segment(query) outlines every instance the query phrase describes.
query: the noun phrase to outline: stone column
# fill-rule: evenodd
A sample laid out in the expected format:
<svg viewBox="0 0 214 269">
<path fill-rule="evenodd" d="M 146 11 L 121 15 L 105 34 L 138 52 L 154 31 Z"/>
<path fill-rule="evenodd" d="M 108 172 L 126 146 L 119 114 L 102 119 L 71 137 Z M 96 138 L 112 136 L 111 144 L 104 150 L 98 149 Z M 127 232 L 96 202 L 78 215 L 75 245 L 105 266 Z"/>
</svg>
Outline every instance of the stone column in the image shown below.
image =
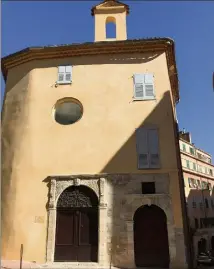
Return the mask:
<svg viewBox="0 0 214 269">
<path fill-rule="evenodd" d="M 99 225 L 99 240 L 98 257 L 98 261 L 99 265 L 105 265 L 106 261 L 107 252 L 106 245 L 107 238 L 106 237 L 106 225 L 107 209 L 107 205 L 105 202 L 105 195 L 104 197 L 105 191 L 105 178 L 100 178 L 99 183 Z"/>
<path fill-rule="evenodd" d="M 46 260 L 46 262 L 54 262 L 54 258 L 55 244 L 55 238 L 56 220 L 56 208 L 49 208 L 48 225 L 47 245 Z"/>
<path fill-rule="evenodd" d="M 106 261 L 107 252 L 106 245 L 106 239 L 107 241 L 106 234 L 106 223 L 107 205 L 105 204 L 100 204 L 99 209 L 99 239 L 98 256 L 98 262 L 100 266 L 105 265 Z"/>
<path fill-rule="evenodd" d="M 169 219 L 167 223 L 168 237 L 169 247 L 170 263 L 170 268 L 174 268 L 176 263 L 176 242 L 174 228 L 173 224 L 169 222 Z"/>
<path fill-rule="evenodd" d="M 127 237 L 127 251 L 128 255 L 127 259 L 126 264 L 128 268 L 133 268 L 137 267 L 135 266 L 134 249 L 134 238 L 133 221 L 131 220 L 127 221 L 126 220 Z"/>
<path fill-rule="evenodd" d="M 48 219 L 47 236 L 46 255 L 46 262 L 53 262 L 54 260 L 55 241 L 55 237 L 56 219 L 56 207 L 55 200 L 56 184 L 56 180 L 54 179 L 51 180 L 51 185 L 49 195 L 48 214 Z"/>
</svg>

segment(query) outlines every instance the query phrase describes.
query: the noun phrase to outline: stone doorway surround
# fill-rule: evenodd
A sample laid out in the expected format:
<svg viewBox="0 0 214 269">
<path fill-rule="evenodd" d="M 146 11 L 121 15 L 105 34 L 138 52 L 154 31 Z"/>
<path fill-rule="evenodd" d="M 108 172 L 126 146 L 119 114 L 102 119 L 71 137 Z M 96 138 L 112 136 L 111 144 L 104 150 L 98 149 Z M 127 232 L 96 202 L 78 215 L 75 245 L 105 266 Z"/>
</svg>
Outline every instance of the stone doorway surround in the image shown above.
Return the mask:
<svg viewBox="0 0 214 269">
<path fill-rule="evenodd" d="M 120 221 L 125 224 L 125 229 L 121 239 L 126 243 L 126 252 L 120 254 L 119 259 L 121 260 L 121 268 L 125 266 L 127 268 L 136 268 L 134 257 L 133 224 L 133 217 L 136 210 L 143 205 L 151 205 L 153 204 L 163 209 L 167 217 L 167 224 L 169 245 L 170 261 L 170 268 L 185 268 L 183 260 L 184 249 L 183 240 L 183 230 L 181 239 L 177 242 L 178 233 L 175 227 L 171 198 L 169 194 L 170 177 L 166 174 L 147 175 L 145 174 L 98 174 L 94 175 L 80 174 L 82 175 L 57 176 L 53 176 L 46 178 L 45 182 L 49 182 L 49 198 L 47 206 L 48 212 L 47 237 L 46 252 L 46 263 L 41 267 L 48 268 L 96 268 L 109 268 L 109 258 L 107 237 L 110 236 L 106 222 L 109 218 L 108 211 L 112 209 L 110 203 L 107 208 L 107 201 L 109 204 L 109 195 L 111 195 L 109 187 L 122 190 L 122 197 L 120 192 L 116 197 L 121 201 L 124 201 L 123 208 L 124 217 Z M 88 262 L 54 262 L 55 239 L 56 219 L 56 209 L 58 198 L 65 189 L 73 185 L 78 186 L 82 185 L 91 188 L 96 194 L 99 200 L 98 241 L 98 263 Z M 140 192 L 139 184 L 144 181 L 149 182 L 149 178 L 157 183 L 157 188 L 158 192 L 155 194 L 150 194 L 142 195 Z M 115 264 L 112 264 L 112 267 L 119 267 Z M 178 242 L 182 242 L 179 247 Z"/>
<path fill-rule="evenodd" d="M 106 253 L 105 232 L 105 224 L 107 204 L 105 202 L 104 191 L 105 193 L 105 179 L 100 175 L 95 176 L 89 175 L 76 175 L 74 176 L 63 176 L 49 177 L 49 197 L 47 209 L 48 209 L 48 218 L 47 233 L 46 256 L 46 266 L 42 266 L 44 267 L 59 268 L 66 268 L 70 267 L 81 268 L 92 268 L 103 267 L 105 263 L 104 257 Z M 62 193 L 65 189 L 71 186 L 79 186 L 81 185 L 86 186 L 90 188 L 94 191 L 98 198 L 99 202 L 99 209 L 98 207 L 99 214 L 99 218 L 98 222 L 99 227 L 98 234 L 98 263 L 88 262 L 66 262 L 62 263 L 60 262 L 54 262 L 55 240 L 56 221 L 57 207 L 57 203 L 58 199 Z"/>
</svg>

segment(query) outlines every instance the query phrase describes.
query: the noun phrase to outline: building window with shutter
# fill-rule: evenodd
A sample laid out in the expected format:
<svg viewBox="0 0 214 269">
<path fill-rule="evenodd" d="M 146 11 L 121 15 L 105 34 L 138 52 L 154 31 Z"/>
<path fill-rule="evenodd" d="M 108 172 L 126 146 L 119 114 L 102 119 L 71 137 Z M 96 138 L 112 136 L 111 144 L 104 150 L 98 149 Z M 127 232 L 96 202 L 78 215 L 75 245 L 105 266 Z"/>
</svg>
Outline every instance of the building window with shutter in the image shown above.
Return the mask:
<svg viewBox="0 0 214 269">
<path fill-rule="evenodd" d="M 151 128 L 141 127 L 136 130 L 136 141 L 137 153 L 138 165 L 138 169 L 145 169 L 160 168 L 160 162 L 159 145 L 158 130 L 155 128 Z"/>
<path fill-rule="evenodd" d="M 72 82 L 72 66 L 68 65 L 64 66 L 58 66 L 58 78 L 57 83 L 60 84 L 71 84 Z"/>
<path fill-rule="evenodd" d="M 208 188 L 207 182 L 203 181 L 202 182 L 202 190 L 207 190 Z"/>
<path fill-rule="evenodd" d="M 193 188 L 193 182 L 192 178 L 188 178 L 189 188 Z"/>
<path fill-rule="evenodd" d="M 193 179 L 193 183 L 195 189 L 196 188 L 198 187 L 197 180 L 195 179 Z"/>
<path fill-rule="evenodd" d="M 153 100 L 155 99 L 154 80 L 154 75 L 151 73 L 143 74 L 143 73 L 141 74 L 135 74 L 133 75 L 134 83 L 134 94 L 133 99 L 136 100 Z"/>
<path fill-rule="evenodd" d="M 197 180 L 198 189 L 199 188 L 201 188 L 201 184 L 200 180 Z"/>
<path fill-rule="evenodd" d="M 194 155 L 195 153 L 194 148 L 190 147 L 189 149 L 191 154 Z"/>
<path fill-rule="evenodd" d="M 197 164 L 193 163 L 193 170 L 197 171 L 196 170 L 196 165 Z"/>
<path fill-rule="evenodd" d="M 182 144 L 182 149 L 185 153 L 186 151 L 186 145 L 184 144 Z"/>
<path fill-rule="evenodd" d="M 186 160 L 186 166 L 189 170 L 190 168 L 190 164 L 189 160 Z"/>
<path fill-rule="evenodd" d="M 202 170 L 202 166 L 200 165 L 198 165 L 198 172 L 200 172 L 201 174 Z"/>
</svg>

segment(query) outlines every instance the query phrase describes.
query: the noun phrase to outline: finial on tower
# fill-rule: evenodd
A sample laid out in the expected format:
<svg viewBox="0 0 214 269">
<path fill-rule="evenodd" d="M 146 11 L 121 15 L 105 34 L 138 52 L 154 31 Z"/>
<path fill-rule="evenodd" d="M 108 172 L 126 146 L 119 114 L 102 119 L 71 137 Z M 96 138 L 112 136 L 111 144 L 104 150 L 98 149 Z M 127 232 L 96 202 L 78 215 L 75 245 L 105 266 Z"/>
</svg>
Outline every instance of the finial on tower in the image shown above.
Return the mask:
<svg viewBox="0 0 214 269">
<path fill-rule="evenodd" d="M 116 0 L 105 0 L 99 4 L 91 8 L 91 13 L 95 18 L 95 42 L 98 41 L 105 41 L 122 40 L 126 40 L 127 38 L 126 21 L 126 17 L 129 13 L 129 6 L 123 3 Z M 109 22 L 113 22 L 115 24 L 116 28 L 116 37 L 110 39 L 106 37 L 106 26 Z"/>
</svg>

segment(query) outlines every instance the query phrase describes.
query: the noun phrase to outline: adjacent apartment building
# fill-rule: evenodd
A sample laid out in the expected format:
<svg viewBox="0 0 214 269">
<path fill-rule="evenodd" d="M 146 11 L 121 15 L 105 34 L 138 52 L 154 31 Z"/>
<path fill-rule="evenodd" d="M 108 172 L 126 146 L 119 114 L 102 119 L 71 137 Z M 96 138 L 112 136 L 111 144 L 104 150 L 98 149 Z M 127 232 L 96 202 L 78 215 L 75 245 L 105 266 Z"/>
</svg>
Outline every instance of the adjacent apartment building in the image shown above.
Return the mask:
<svg viewBox="0 0 214 269">
<path fill-rule="evenodd" d="M 188 210 L 189 221 L 192 232 L 195 257 L 196 257 L 198 253 L 208 250 L 214 250 L 214 165 L 212 164 L 211 155 L 198 148 L 192 143 L 191 138 L 191 134 L 187 132 L 183 131 L 179 133 L 180 137 L 180 148 L 183 172 L 184 181 L 185 185 L 185 192 Z"/>
<path fill-rule="evenodd" d="M 122 268 L 148 267 L 187 268 L 188 246 L 185 240 L 184 202 L 185 198 L 182 179 L 179 172 L 179 143 L 176 119 L 176 105 L 179 100 L 179 94 L 174 41 L 168 38 L 152 38 L 133 40 L 127 40 L 126 18 L 129 13 L 129 6 L 118 1 L 110 1 L 106 0 L 92 8 L 91 12 L 95 19 L 95 41 L 81 44 L 28 48 L 10 55 L 2 59 L 2 69 L 6 84 L 6 88 L 2 119 L 2 226 L 1 241 L 2 259 L 18 260 L 20 256 L 20 245 L 23 244 L 24 260 L 37 262 L 48 268 L 78 268 L 109 268 L 110 264 Z M 110 21 L 116 24 L 116 36 L 112 40 L 106 37 L 106 26 Z"/>
</svg>

